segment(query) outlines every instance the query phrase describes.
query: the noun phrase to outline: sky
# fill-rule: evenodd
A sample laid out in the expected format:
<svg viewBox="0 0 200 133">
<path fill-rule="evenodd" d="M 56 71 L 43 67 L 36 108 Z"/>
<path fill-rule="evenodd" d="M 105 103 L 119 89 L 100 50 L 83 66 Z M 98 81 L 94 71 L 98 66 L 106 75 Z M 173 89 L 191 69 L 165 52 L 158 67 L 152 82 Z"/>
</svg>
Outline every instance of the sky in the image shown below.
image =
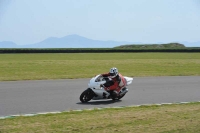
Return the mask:
<svg viewBox="0 0 200 133">
<path fill-rule="evenodd" d="M 195 42 L 200 41 L 200 0 L 0 0 L 0 41 L 12 41 L 20 45 L 36 43 L 41 41 L 49 37 L 63 37 L 68 35 L 75 34 L 88 38 L 96 40 L 105 40 L 136 42 L 149 43 L 157 43 L 161 42 L 166 43 L 178 41 L 182 41 Z"/>
</svg>

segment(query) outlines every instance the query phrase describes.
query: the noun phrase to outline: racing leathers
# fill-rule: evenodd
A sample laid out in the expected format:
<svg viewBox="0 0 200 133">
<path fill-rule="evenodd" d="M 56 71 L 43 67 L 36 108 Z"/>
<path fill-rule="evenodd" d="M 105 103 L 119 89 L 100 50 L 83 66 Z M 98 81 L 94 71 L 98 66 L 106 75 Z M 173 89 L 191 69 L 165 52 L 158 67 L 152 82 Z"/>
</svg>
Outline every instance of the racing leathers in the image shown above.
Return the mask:
<svg viewBox="0 0 200 133">
<path fill-rule="evenodd" d="M 109 92 L 110 92 L 111 96 L 114 97 L 118 96 L 119 93 L 121 89 L 125 87 L 126 86 L 126 82 L 124 77 L 119 73 L 116 77 L 110 79 L 113 79 L 107 82 L 103 85 L 105 90 Z M 111 77 L 110 73 L 105 73 L 100 75 L 104 76 L 102 77 Z"/>
</svg>

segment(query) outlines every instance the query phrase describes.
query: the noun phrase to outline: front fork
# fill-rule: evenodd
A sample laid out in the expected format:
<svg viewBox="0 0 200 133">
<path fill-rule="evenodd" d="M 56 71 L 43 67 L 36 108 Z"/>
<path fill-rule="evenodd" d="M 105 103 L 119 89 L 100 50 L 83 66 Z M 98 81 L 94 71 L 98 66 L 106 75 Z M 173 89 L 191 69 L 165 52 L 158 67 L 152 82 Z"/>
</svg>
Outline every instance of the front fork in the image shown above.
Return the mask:
<svg viewBox="0 0 200 133">
<path fill-rule="evenodd" d="M 86 89 L 89 91 L 89 97 L 91 97 L 91 98 L 95 96 L 97 96 L 91 88 Z"/>
</svg>

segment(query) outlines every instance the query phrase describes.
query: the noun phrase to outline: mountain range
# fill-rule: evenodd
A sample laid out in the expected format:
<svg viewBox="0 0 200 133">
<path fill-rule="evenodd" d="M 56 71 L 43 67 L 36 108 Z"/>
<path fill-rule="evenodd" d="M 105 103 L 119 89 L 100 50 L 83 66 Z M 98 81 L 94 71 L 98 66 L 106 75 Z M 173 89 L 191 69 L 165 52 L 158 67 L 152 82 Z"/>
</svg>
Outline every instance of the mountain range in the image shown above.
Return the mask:
<svg viewBox="0 0 200 133">
<path fill-rule="evenodd" d="M 75 34 L 74 35 L 70 35 L 63 37 L 59 38 L 55 37 L 51 37 L 44 40 L 40 42 L 32 44 L 20 45 L 10 41 L 4 41 L 0 42 L 0 48 L 111 48 L 122 45 L 135 44 L 145 44 L 140 42 L 135 42 L 117 41 L 105 41 L 89 39 Z M 183 44 L 187 47 L 200 47 L 200 41 L 198 42 L 177 42 Z"/>
<path fill-rule="evenodd" d="M 105 41 L 89 39 L 78 35 L 69 35 L 67 36 L 61 38 L 53 37 L 51 37 L 46 39 L 40 42 L 32 44 L 22 45 L 17 45 L 17 44 L 13 42 L 7 41 L 0 42 L 0 48 L 110 48 L 121 45 L 130 43 L 131 42 L 120 41 L 122 42 L 116 41 Z"/>
</svg>

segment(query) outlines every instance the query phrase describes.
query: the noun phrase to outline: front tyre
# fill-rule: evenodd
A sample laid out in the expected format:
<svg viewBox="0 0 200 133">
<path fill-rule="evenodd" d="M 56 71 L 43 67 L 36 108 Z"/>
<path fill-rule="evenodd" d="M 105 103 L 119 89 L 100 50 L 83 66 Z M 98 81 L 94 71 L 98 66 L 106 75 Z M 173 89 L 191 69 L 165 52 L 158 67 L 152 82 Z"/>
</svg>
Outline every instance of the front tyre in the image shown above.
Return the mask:
<svg viewBox="0 0 200 133">
<path fill-rule="evenodd" d="M 80 101 L 83 103 L 85 103 L 89 101 L 93 98 L 93 93 L 91 89 L 88 89 L 83 92 L 82 93 L 80 96 Z"/>
</svg>

